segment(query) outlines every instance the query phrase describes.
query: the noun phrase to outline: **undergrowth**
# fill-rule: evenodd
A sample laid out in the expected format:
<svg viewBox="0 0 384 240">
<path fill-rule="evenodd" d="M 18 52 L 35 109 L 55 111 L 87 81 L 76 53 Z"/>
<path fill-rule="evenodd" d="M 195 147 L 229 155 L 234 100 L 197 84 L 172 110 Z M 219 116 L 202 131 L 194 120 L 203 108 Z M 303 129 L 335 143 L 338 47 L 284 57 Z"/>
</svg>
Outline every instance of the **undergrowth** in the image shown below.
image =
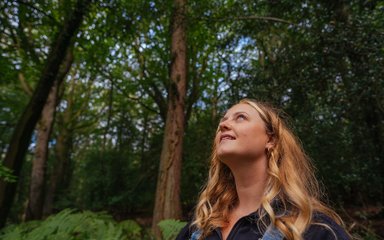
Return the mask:
<svg viewBox="0 0 384 240">
<path fill-rule="evenodd" d="M 31 221 L 19 224 L 10 225 L 4 228 L 0 232 L 0 239 L 5 240 L 47 240 L 51 239 L 60 240 L 133 240 L 152 240 L 154 237 L 149 230 L 141 227 L 138 223 L 133 220 L 127 220 L 120 222 L 116 222 L 111 216 L 104 212 L 78 211 L 70 209 L 65 209 L 57 214 L 53 215 L 42 221 Z M 162 221 L 158 224 L 163 234 L 163 240 L 173 240 L 181 229 L 186 223 L 171 219 Z"/>
</svg>

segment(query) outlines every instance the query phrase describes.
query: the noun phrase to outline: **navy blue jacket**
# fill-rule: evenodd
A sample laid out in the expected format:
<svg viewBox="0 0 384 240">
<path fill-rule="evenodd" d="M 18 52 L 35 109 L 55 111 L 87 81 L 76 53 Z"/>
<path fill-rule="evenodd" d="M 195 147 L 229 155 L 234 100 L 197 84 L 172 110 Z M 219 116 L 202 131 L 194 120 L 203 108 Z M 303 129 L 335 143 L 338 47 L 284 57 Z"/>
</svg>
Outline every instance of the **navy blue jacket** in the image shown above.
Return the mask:
<svg viewBox="0 0 384 240">
<path fill-rule="evenodd" d="M 312 224 L 305 232 L 303 236 L 303 240 L 348 240 L 350 239 L 348 235 L 342 227 L 337 224 L 333 219 L 323 214 L 319 213 L 314 215 L 313 222 L 317 223 L 321 223 L 326 225 L 330 227 L 333 231 L 321 225 L 316 224 Z M 261 239 L 263 234 L 259 229 L 256 223 L 258 216 L 257 212 L 248 215 L 243 217 L 238 220 L 233 227 L 226 240 L 242 240 Z M 189 240 L 193 231 L 189 223 L 183 228 L 175 240 Z M 205 240 L 222 240 L 222 236 L 219 228 L 213 231 Z"/>
</svg>

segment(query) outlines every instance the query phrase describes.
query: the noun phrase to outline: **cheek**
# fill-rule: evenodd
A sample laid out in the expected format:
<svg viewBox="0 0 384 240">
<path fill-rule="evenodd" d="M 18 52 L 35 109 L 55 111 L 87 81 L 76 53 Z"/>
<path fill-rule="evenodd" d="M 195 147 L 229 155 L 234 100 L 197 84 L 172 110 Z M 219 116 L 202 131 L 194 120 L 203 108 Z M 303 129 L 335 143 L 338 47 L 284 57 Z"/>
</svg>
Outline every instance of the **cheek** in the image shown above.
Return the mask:
<svg viewBox="0 0 384 240">
<path fill-rule="evenodd" d="M 253 129 L 244 134 L 244 140 L 249 144 L 251 144 L 255 146 L 256 147 L 264 147 L 266 144 L 268 140 L 268 138 L 264 130 L 265 129 Z"/>
</svg>

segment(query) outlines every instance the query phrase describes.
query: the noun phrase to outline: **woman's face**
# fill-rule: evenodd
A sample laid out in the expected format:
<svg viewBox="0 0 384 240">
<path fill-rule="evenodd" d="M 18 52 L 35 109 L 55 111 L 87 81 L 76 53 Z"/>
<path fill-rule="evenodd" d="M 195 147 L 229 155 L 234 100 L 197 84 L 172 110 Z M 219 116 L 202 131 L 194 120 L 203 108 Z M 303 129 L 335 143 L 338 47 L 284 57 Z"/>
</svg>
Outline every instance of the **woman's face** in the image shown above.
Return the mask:
<svg viewBox="0 0 384 240">
<path fill-rule="evenodd" d="M 215 139 L 217 155 L 222 162 L 226 163 L 250 160 L 255 161 L 261 158 L 265 158 L 265 149 L 271 145 L 269 137 L 266 133 L 265 125 L 255 108 L 248 104 L 240 103 L 229 109 L 219 123 L 219 130 Z"/>
</svg>

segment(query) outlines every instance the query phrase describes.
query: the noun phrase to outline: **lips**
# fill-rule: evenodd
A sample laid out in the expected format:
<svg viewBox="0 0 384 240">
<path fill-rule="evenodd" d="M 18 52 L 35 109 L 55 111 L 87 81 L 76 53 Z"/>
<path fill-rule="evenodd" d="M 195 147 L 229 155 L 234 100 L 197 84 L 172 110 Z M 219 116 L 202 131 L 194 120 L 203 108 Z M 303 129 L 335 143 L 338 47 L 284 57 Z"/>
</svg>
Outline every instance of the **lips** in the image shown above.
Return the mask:
<svg viewBox="0 0 384 240">
<path fill-rule="evenodd" d="M 229 134 L 222 134 L 220 137 L 220 142 L 224 140 L 234 140 L 237 139 L 233 136 Z"/>
</svg>

